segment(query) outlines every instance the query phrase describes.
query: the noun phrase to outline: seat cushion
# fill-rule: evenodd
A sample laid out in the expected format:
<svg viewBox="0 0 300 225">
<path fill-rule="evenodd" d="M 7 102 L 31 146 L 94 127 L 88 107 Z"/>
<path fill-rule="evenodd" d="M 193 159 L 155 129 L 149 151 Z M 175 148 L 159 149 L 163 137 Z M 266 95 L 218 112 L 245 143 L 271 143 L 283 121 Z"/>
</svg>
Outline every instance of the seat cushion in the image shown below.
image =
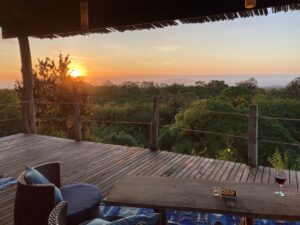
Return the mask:
<svg viewBox="0 0 300 225">
<path fill-rule="evenodd" d="M 43 175 L 39 172 L 33 168 L 31 167 L 26 167 L 25 178 L 24 176 L 25 181 L 29 184 L 50 184 L 49 180 Z M 59 204 L 63 199 L 62 200 L 62 195 L 60 189 L 55 186 L 55 200 L 56 204 Z"/>
<path fill-rule="evenodd" d="M 131 216 L 121 219 L 111 222 L 100 219 L 94 219 L 90 221 L 87 221 L 79 225 L 135 225 L 140 222 L 142 222 L 146 224 L 147 225 L 156 225 L 160 217 L 160 214 L 156 213 L 149 213 L 151 214 L 143 215 L 137 215 Z"/>
<path fill-rule="evenodd" d="M 62 187 L 61 190 L 62 196 L 64 200 L 68 202 L 68 211 L 67 215 L 68 225 L 78 224 L 82 222 L 99 216 L 99 206 L 103 198 L 102 194 L 99 188 L 93 185 L 81 183 L 72 184 Z"/>
</svg>

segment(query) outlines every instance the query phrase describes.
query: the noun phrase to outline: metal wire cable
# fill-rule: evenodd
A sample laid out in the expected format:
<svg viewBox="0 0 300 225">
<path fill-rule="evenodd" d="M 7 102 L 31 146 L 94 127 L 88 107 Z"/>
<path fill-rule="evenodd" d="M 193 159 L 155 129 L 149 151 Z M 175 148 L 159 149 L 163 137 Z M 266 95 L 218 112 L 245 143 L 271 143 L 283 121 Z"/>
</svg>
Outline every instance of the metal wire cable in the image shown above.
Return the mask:
<svg viewBox="0 0 300 225">
<path fill-rule="evenodd" d="M 60 120 L 61 121 L 69 119 L 70 118 L 61 118 L 47 117 L 39 117 L 35 119 L 40 120 Z"/>
<path fill-rule="evenodd" d="M 209 131 L 205 131 L 197 129 L 193 129 L 180 127 L 173 127 L 176 129 L 181 129 L 179 130 L 194 132 L 207 134 L 223 136 L 238 138 L 244 139 L 248 139 L 248 137 L 247 136 L 235 135 L 226 133 L 222 133 Z M 162 125 L 164 126 L 160 126 L 163 127 L 169 127 L 172 125 Z"/>
<path fill-rule="evenodd" d="M 152 124 L 149 122 L 145 122 L 131 121 L 120 121 L 104 120 L 89 119 L 85 119 L 81 122 L 89 121 L 87 122 L 93 122 L 93 121 L 101 123 L 109 123 L 126 124 L 136 124 L 144 125 L 148 125 Z M 44 120 L 66 120 L 71 118 L 62 118 L 46 117 L 40 117 L 35 119 Z"/>
<path fill-rule="evenodd" d="M 248 114 L 239 113 L 231 112 L 225 112 L 217 111 L 209 110 L 205 110 L 205 112 L 208 112 L 218 114 L 224 114 L 231 115 L 244 116 L 248 116 Z"/>
<path fill-rule="evenodd" d="M 51 104 L 52 105 L 59 104 L 64 105 L 62 104 L 69 105 L 73 105 L 76 103 L 74 102 L 57 102 L 43 101 L 34 101 L 35 103 L 40 104 Z"/>
<path fill-rule="evenodd" d="M 0 122 L 4 122 L 16 120 L 19 120 L 21 118 L 12 118 L 8 119 L 4 119 L 0 120 Z"/>
<path fill-rule="evenodd" d="M 270 143 L 279 144 L 288 145 L 295 146 L 299 147 L 300 145 L 296 143 L 281 142 L 277 141 L 267 140 L 258 140 L 258 141 L 266 143 Z"/>
<path fill-rule="evenodd" d="M 264 116 L 259 116 L 259 118 L 266 119 L 276 120 L 280 120 L 291 121 L 300 122 L 300 119 L 296 118 L 290 118 L 278 117 Z"/>
<path fill-rule="evenodd" d="M 119 124 L 117 123 L 122 124 L 134 124 L 147 125 L 151 125 L 151 123 L 150 122 L 146 122 L 132 121 L 119 121 L 103 120 L 99 120 L 93 119 L 91 120 L 84 120 L 87 121 L 93 121 L 101 123 L 115 123 Z"/>
<path fill-rule="evenodd" d="M 12 102 L 8 103 L 0 103 L 0 106 L 6 106 L 13 105 L 17 105 L 21 103 L 19 102 Z"/>
</svg>

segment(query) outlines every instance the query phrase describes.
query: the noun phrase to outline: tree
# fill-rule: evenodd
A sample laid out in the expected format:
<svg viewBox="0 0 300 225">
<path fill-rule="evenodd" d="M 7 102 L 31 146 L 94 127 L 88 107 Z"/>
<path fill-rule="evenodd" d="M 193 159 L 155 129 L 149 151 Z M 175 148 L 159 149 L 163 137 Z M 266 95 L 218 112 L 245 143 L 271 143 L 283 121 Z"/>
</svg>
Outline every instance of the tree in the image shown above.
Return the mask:
<svg viewBox="0 0 300 225">
<path fill-rule="evenodd" d="M 207 91 L 208 95 L 209 93 L 208 97 L 215 97 L 219 95 L 223 92 L 223 90 L 227 88 L 229 86 L 223 81 L 216 80 L 212 80 L 206 85 Z"/>
<path fill-rule="evenodd" d="M 287 94 L 291 97 L 298 99 L 300 99 L 300 77 L 298 77 L 292 81 L 288 84 L 286 88 Z"/>
<path fill-rule="evenodd" d="M 251 96 L 248 89 L 245 88 L 241 86 L 233 86 L 225 89 L 220 97 L 220 98 L 224 98 L 224 101 L 230 102 L 233 107 L 248 107 L 251 102 Z"/>
<path fill-rule="evenodd" d="M 49 58 L 48 57 L 43 60 L 38 59 L 38 63 L 33 70 L 34 80 L 34 96 L 36 103 L 36 115 L 38 132 L 53 135 L 71 138 L 74 138 L 74 107 L 73 103 L 80 101 L 81 115 L 83 119 L 87 117 L 91 114 L 89 103 L 88 89 L 89 85 L 85 83 L 83 78 L 79 77 L 75 78 L 70 75 L 70 66 L 71 62 L 68 55 L 64 57 L 61 53 L 57 63 Z M 89 133 L 89 124 L 84 122 L 82 129 L 83 137 L 88 139 Z M 15 89 L 20 97 L 23 88 L 23 81 L 17 81 L 15 85 Z"/>
<path fill-rule="evenodd" d="M 258 84 L 256 79 L 252 77 L 250 79 L 240 82 L 236 83 L 236 86 L 239 87 L 244 88 L 249 91 L 250 95 L 253 96 L 255 95 L 258 89 Z"/>
</svg>

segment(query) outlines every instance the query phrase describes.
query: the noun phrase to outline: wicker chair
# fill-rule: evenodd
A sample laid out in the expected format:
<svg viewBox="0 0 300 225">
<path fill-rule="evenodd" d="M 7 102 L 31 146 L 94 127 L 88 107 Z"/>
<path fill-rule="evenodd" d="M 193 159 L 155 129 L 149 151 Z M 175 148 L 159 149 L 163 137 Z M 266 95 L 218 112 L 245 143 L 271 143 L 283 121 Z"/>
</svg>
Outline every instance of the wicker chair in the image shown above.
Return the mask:
<svg viewBox="0 0 300 225">
<path fill-rule="evenodd" d="M 38 184 L 38 185 L 27 184 L 25 180 L 25 172 L 21 173 L 18 179 L 18 181 L 15 201 L 14 218 L 15 225 L 44 225 L 48 224 L 48 219 L 51 212 L 56 207 L 55 198 L 55 186 L 61 189 L 63 195 L 67 187 L 73 186 L 73 191 L 75 183 L 61 188 L 60 173 L 60 162 L 52 162 L 33 167 L 39 172 L 47 178 L 51 184 L 42 185 Z M 73 213 L 72 211 L 80 202 L 76 202 L 76 197 L 65 195 L 64 201 L 68 201 L 69 207 L 68 216 L 67 214 L 68 225 L 76 225 L 86 220 L 98 217 L 100 213 L 99 207 L 102 197 L 97 198 L 97 202 L 86 212 L 84 216 L 80 216 L 77 212 Z M 85 198 L 85 196 L 91 193 L 91 187 L 95 189 L 101 191 L 96 187 L 92 187 L 94 185 L 82 184 L 78 184 L 82 186 L 77 189 L 78 190 L 76 196 L 80 195 L 80 197 Z M 79 189 L 83 187 L 87 187 L 88 191 Z"/>
<path fill-rule="evenodd" d="M 63 201 L 64 202 L 59 203 L 52 211 L 50 214 L 48 221 L 48 225 L 67 225 L 67 206 L 68 206 L 67 202 Z"/>
<path fill-rule="evenodd" d="M 40 165 L 34 168 L 45 176 L 52 184 L 40 185 L 28 185 L 25 180 L 25 171 L 21 173 L 18 179 L 15 202 L 14 211 L 14 219 L 15 225 L 42 225 L 47 224 L 49 215 L 52 210 L 55 206 L 55 186 L 60 187 L 61 186 L 60 177 L 60 165 L 58 161 L 53 163 L 49 163 Z"/>
</svg>

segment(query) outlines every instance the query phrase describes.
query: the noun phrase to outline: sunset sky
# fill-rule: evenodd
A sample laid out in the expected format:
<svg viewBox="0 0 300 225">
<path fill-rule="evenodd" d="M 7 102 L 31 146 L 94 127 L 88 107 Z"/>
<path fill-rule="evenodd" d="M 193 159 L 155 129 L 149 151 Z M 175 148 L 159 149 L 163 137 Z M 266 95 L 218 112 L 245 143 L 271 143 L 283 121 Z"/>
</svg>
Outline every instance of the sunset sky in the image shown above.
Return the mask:
<svg viewBox="0 0 300 225">
<path fill-rule="evenodd" d="M 187 78 L 199 80 L 203 77 L 234 77 L 238 80 L 244 77 L 256 76 L 260 80 L 260 77 L 269 78 L 270 84 L 281 84 L 289 79 L 300 75 L 300 12 L 295 12 L 273 14 L 266 16 L 214 23 L 186 25 L 155 30 L 131 31 L 122 33 L 100 34 L 53 39 L 30 39 L 33 64 L 36 64 L 38 58 L 48 57 L 57 59 L 60 52 L 64 54 L 70 54 L 73 63 L 73 67 L 81 69 L 86 76 L 86 80 L 93 84 L 100 84 L 105 80 L 149 80 L 160 81 L 169 77 Z M 14 81 L 21 78 L 20 69 L 20 60 L 18 44 L 16 39 L 10 39 L 6 40 L 0 39 L 0 87 L 12 87 Z"/>
</svg>

